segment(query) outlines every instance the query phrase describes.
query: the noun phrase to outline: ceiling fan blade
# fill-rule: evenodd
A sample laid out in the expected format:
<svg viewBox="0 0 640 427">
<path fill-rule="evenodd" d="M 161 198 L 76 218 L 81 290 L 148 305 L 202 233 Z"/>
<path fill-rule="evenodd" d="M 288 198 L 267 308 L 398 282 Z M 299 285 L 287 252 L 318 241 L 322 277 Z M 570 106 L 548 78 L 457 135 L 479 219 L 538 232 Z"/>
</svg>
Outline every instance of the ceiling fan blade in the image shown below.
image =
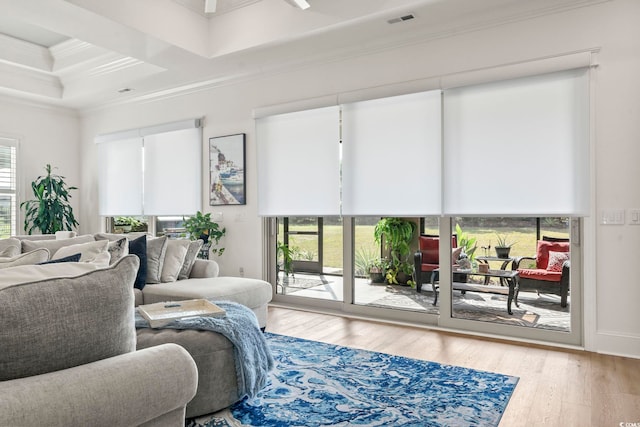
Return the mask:
<svg viewBox="0 0 640 427">
<path fill-rule="evenodd" d="M 205 13 L 215 13 L 217 8 L 217 0 L 205 0 Z"/>
</svg>

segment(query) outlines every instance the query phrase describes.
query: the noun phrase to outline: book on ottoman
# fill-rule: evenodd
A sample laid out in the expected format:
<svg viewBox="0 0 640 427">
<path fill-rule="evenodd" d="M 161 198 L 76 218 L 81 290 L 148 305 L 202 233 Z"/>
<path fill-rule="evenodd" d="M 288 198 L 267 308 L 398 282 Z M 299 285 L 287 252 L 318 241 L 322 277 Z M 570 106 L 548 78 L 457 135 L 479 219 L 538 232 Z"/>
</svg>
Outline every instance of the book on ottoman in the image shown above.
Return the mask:
<svg viewBox="0 0 640 427">
<path fill-rule="evenodd" d="M 139 313 L 149 322 L 150 327 L 155 328 L 163 326 L 174 320 L 197 316 L 214 317 L 224 317 L 226 313 L 225 310 L 205 299 L 195 299 L 191 300 L 187 300 L 157 303 L 138 306 Z"/>
</svg>

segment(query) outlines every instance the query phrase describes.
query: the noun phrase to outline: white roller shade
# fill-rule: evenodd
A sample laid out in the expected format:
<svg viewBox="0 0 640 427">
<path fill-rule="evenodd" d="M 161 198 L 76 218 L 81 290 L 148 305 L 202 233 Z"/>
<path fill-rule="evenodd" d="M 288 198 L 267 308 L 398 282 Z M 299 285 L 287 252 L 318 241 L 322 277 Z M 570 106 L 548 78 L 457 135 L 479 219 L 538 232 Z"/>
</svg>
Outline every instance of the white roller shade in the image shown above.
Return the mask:
<svg viewBox="0 0 640 427">
<path fill-rule="evenodd" d="M 142 163 L 142 137 L 130 138 L 97 143 L 98 159 L 99 214 L 103 216 L 120 216 L 143 215 L 142 194 L 143 188 Z"/>
<path fill-rule="evenodd" d="M 589 200 L 589 106 L 588 69 L 580 69 L 446 90 L 444 94 L 444 214 L 449 215 L 476 215 L 583 216 L 588 214 Z"/>
<path fill-rule="evenodd" d="M 153 126 L 99 135 L 95 139 L 98 154 L 99 194 L 99 214 L 104 216 L 155 215 L 190 215 L 201 209 L 202 191 L 202 140 L 201 119 L 190 119 Z"/>
<path fill-rule="evenodd" d="M 339 108 L 334 106 L 260 118 L 256 120 L 258 181 L 258 213 L 262 216 L 321 216 L 338 215 L 340 211 L 339 126 Z"/>
<path fill-rule="evenodd" d="M 343 105 L 343 162 L 342 166 L 343 184 L 343 215 L 353 215 L 417 216 L 439 214 L 441 209 L 441 91 L 430 91 L 347 104 Z"/>
<path fill-rule="evenodd" d="M 145 136 L 144 141 L 144 215 L 187 215 L 194 214 L 201 209 L 202 191 L 201 155 L 202 151 L 202 143 L 201 128 L 192 128 Z"/>
</svg>

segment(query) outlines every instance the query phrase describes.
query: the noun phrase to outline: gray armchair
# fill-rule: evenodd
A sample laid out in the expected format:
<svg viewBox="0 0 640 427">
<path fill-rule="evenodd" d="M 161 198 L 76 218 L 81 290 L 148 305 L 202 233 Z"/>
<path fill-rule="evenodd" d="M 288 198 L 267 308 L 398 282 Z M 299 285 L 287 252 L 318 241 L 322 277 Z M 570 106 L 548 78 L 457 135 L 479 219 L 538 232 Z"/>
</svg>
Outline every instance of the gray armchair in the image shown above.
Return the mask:
<svg viewBox="0 0 640 427">
<path fill-rule="evenodd" d="M 130 254 L 108 269 L 88 271 L 77 276 L 78 269 L 85 268 L 77 263 L 67 266 L 58 265 L 24 266 L 0 270 L 0 374 L 0 425 L 23 426 L 37 425 L 58 426 L 82 425 L 101 426 L 184 426 L 186 405 L 196 393 L 197 370 L 193 360 L 186 350 L 176 344 L 166 344 L 135 352 L 136 334 L 134 323 L 133 283 L 139 263 L 138 258 Z M 41 279 L 31 282 L 24 280 L 29 276 Z"/>
</svg>

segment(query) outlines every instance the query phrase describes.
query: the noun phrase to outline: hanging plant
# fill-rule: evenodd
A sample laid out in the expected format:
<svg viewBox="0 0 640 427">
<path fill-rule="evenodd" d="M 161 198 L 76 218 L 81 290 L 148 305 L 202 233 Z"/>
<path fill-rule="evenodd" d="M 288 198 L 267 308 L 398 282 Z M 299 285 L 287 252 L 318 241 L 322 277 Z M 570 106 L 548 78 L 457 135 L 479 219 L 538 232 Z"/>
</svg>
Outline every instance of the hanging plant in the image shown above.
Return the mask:
<svg viewBox="0 0 640 427">
<path fill-rule="evenodd" d="M 64 176 L 53 174 L 51 164 L 45 165 L 46 176 L 40 176 L 30 185 L 36 200 L 29 200 L 21 203 L 20 208 L 25 208 L 24 231 L 31 235 L 34 230 L 38 230 L 43 234 L 52 234 L 58 231 L 67 230 L 71 231 L 75 227 L 79 225 L 74 216 L 72 207 L 69 201 L 71 197 L 70 191 L 78 188 L 66 185 Z"/>
</svg>

